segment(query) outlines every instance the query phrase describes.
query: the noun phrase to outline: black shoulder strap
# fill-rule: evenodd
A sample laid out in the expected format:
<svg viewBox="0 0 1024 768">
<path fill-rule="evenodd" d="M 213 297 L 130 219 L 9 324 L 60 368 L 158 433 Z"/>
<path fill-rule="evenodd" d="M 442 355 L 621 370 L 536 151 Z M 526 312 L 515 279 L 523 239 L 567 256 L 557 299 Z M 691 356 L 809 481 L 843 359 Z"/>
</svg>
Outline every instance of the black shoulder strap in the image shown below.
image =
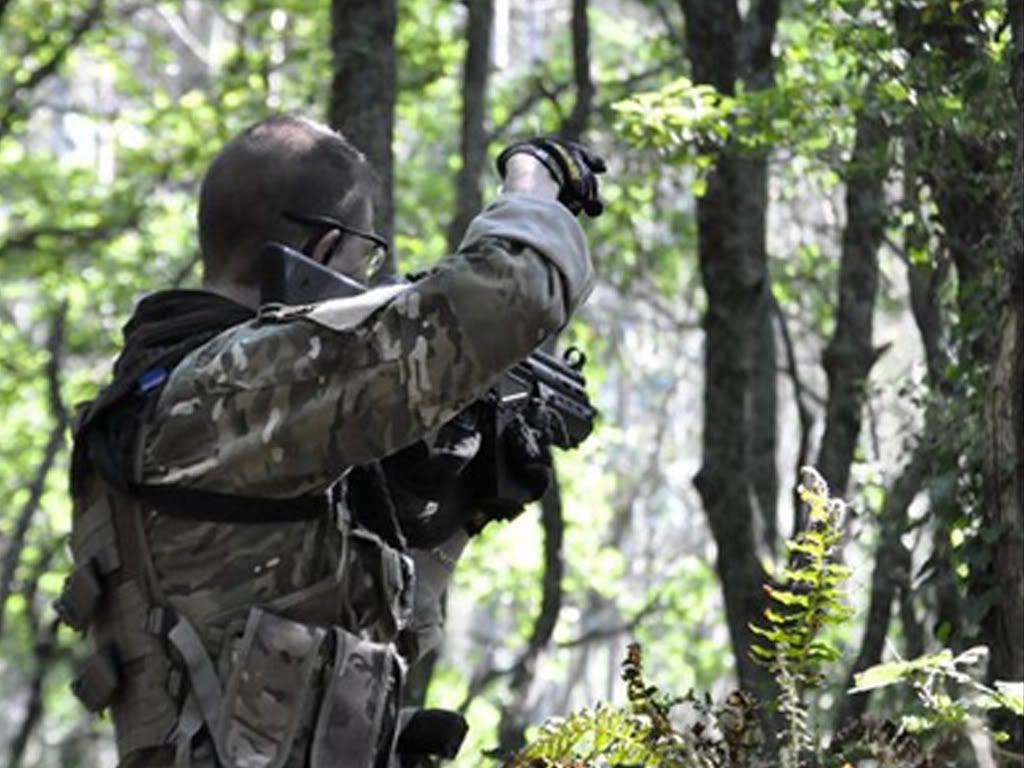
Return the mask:
<svg viewBox="0 0 1024 768">
<path fill-rule="evenodd" d="M 291 499 L 271 499 L 232 495 L 171 486 L 146 485 L 134 482 L 131 469 L 142 421 L 161 390 L 160 385 L 172 369 L 191 351 L 223 330 L 252 316 L 253 311 L 220 297 L 202 292 L 177 291 L 154 295 L 142 301 L 126 328 L 126 347 L 115 366 L 114 380 L 93 402 L 86 406 L 76 424 L 71 479 L 73 491 L 89 464 L 109 483 L 130 497 L 165 514 L 203 521 L 234 523 L 277 523 L 312 519 L 329 513 L 330 503 L 326 494 L 307 495 Z M 145 381 L 155 371 L 162 374 L 152 386 Z"/>
<path fill-rule="evenodd" d="M 136 485 L 129 492 L 142 503 L 164 514 L 193 520 L 210 522 L 252 524 L 294 522 L 313 519 L 329 514 L 330 502 L 327 494 L 307 495 L 289 499 L 276 499 L 239 496 L 170 486 Z"/>
</svg>

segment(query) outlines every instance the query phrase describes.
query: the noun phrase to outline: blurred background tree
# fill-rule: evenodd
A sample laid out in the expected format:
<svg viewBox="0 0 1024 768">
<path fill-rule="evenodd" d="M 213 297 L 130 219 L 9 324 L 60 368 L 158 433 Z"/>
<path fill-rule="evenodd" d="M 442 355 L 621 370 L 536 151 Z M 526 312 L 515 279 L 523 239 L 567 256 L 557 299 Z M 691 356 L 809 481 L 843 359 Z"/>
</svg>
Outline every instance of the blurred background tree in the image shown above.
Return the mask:
<svg viewBox="0 0 1024 768">
<path fill-rule="evenodd" d="M 986 644 L 992 680 L 1024 680 L 1022 413 L 1022 88 L 1023 0 L 750 0 L 495 0 L 131 2 L 127 0 L 0 1 L 0 411 L 6 431 L 0 456 L 0 650 L 0 760 L 14 767 L 113 764 L 105 722 L 89 719 L 66 688 L 82 640 L 55 624 L 51 604 L 67 568 L 67 429 L 75 403 L 93 395 L 106 376 L 131 304 L 150 289 L 198 283 L 193 200 L 204 165 L 228 136 L 273 110 L 295 110 L 339 127 L 369 154 L 382 178 L 377 227 L 394 239 L 398 273 L 433 263 L 457 243 L 467 221 L 498 185 L 490 161 L 503 144 L 524 134 L 555 133 L 588 141 L 609 161 L 606 216 L 586 224 L 601 281 L 589 305 L 562 338 L 588 350 L 590 384 L 603 413 L 600 429 L 580 451 L 558 457 L 558 487 L 533 513 L 485 531 L 462 563 L 449 602 L 449 634 L 441 653 L 411 674 L 411 698 L 466 711 L 473 728 L 457 766 L 487 765 L 481 750 L 522 746 L 531 723 L 616 694 L 619 662 L 631 637 L 644 641 L 646 668 L 668 689 L 773 693 L 772 676 L 749 661 L 750 627 L 764 609 L 761 585 L 782 563 L 781 540 L 803 524 L 793 500 L 797 466 L 813 462 L 852 507 L 845 558 L 853 568 L 854 628 L 831 638 L 845 654 L 811 704 L 838 730 L 874 704 L 845 694 L 851 674 L 892 655 Z M 1019 719 L 998 724 L 1012 733 L 1005 750 L 1024 750 Z"/>
</svg>

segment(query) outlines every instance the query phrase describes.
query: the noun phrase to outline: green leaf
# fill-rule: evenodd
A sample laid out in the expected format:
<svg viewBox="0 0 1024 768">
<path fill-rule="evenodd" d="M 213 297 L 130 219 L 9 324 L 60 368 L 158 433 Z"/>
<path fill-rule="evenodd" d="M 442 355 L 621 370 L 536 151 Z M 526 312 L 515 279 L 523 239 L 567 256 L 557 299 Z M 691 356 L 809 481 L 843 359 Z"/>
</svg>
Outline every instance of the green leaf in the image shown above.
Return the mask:
<svg viewBox="0 0 1024 768">
<path fill-rule="evenodd" d="M 936 653 L 920 657 L 914 660 L 885 663 L 873 666 L 853 676 L 855 685 L 849 692 L 856 693 L 878 689 L 903 680 L 913 673 L 924 670 L 946 667 L 952 668 L 954 656 L 948 648 Z"/>
<path fill-rule="evenodd" d="M 1024 681 L 995 681 L 994 685 L 999 694 L 998 698 L 1000 703 L 1020 717 L 1024 717 Z"/>
</svg>

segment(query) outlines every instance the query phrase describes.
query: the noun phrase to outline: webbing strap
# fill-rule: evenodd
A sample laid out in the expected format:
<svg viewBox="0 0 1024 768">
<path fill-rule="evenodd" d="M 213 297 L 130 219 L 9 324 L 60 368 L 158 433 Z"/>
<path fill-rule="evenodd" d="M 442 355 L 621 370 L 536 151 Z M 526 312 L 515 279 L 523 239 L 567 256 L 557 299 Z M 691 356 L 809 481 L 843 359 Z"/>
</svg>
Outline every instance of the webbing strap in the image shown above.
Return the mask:
<svg viewBox="0 0 1024 768">
<path fill-rule="evenodd" d="M 286 523 L 320 518 L 330 514 L 329 500 L 323 493 L 283 499 L 239 496 L 176 486 L 136 484 L 131 486 L 126 492 L 147 506 L 169 516 L 205 522 L 244 524 Z"/>
<path fill-rule="evenodd" d="M 193 709 L 197 709 L 206 723 L 221 763 L 228 764 L 222 759 L 220 746 L 214 736 L 218 731 L 217 727 L 222 706 L 223 693 L 214 666 L 193 626 L 186 618 L 179 616 L 176 623 L 167 636 L 169 640 L 184 660 L 189 674 L 191 690 L 187 701 L 195 700 Z M 188 702 L 180 717 L 184 719 L 189 708 Z M 181 741 L 178 746 L 181 750 Z"/>
<path fill-rule="evenodd" d="M 192 745 L 195 736 L 203 725 L 203 719 L 194 695 L 190 690 L 179 715 L 176 729 L 173 739 L 175 743 L 175 768 L 190 768 L 191 760 Z"/>
</svg>

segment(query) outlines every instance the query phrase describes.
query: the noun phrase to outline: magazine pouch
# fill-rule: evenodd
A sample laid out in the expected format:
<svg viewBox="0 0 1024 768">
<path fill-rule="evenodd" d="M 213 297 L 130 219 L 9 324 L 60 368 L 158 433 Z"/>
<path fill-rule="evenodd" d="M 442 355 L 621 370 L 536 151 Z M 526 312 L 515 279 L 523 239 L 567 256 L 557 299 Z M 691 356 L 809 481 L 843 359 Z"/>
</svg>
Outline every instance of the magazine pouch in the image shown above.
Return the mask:
<svg viewBox="0 0 1024 768">
<path fill-rule="evenodd" d="M 394 748 L 404 672 L 402 663 L 393 645 L 368 641 L 335 626 L 332 630 L 335 645 L 333 662 L 314 732 L 310 766 L 316 768 L 383 768 L 388 765 Z"/>
<path fill-rule="evenodd" d="M 225 694 L 217 741 L 220 755 L 228 768 L 281 768 L 289 757 L 300 725 L 314 706 L 318 691 L 317 676 L 322 666 L 321 652 L 327 632 L 321 628 L 292 621 L 254 607 L 249 613 L 243 637 L 234 650 L 230 675 Z"/>
</svg>

